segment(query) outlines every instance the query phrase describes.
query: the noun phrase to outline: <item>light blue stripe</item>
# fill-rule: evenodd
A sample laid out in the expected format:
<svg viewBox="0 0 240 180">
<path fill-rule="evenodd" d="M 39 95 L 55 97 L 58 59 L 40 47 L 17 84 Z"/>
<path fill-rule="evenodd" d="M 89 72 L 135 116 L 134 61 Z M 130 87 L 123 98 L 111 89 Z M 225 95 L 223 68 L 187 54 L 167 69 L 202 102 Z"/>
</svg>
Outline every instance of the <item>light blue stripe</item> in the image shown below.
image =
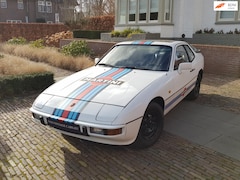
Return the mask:
<svg viewBox="0 0 240 180">
<path fill-rule="evenodd" d="M 131 44 L 139 44 L 140 41 L 135 41 Z"/>
<path fill-rule="evenodd" d="M 68 116 L 67 118 L 70 119 L 72 119 L 73 113 L 75 112 L 71 111 Z"/>
<path fill-rule="evenodd" d="M 151 41 L 148 41 L 144 42 L 144 44 L 149 45 L 153 42 Z"/>
<path fill-rule="evenodd" d="M 74 112 L 72 118 L 72 120 L 77 120 L 78 113 L 76 112 Z"/>
<path fill-rule="evenodd" d="M 80 94 L 85 91 L 85 90 L 91 86 L 91 84 L 92 83 L 88 82 L 86 83 L 79 88 L 76 89 L 70 96 L 70 98 L 75 98 Z"/>
<path fill-rule="evenodd" d="M 58 112 L 56 116 L 61 117 L 61 115 L 62 115 L 64 111 L 62 109 L 58 109 Z"/>
<path fill-rule="evenodd" d="M 83 99 L 79 101 L 72 110 L 72 111 L 77 112 L 81 112 L 82 108 L 85 107 L 85 106 L 88 102 L 89 101 L 101 91 L 106 87 L 108 86 L 106 85 L 100 85 L 102 86 L 98 86 L 91 91 L 91 92 L 82 98 Z"/>
<path fill-rule="evenodd" d="M 106 87 L 109 85 L 107 84 L 102 85 L 98 86 L 95 88 L 85 96 L 83 98 L 84 101 L 89 101 L 91 99 L 100 92 Z"/>
<path fill-rule="evenodd" d="M 113 79 L 116 80 L 130 72 L 131 72 L 131 69 L 124 69 L 124 71 L 120 72 L 120 73 L 113 76 Z"/>
<path fill-rule="evenodd" d="M 104 73 L 96 77 L 97 78 L 102 78 L 107 76 L 118 70 L 120 68 L 114 68 L 110 69 L 109 71 L 107 71 Z"/>
<path fill-rule="evenodd" d="M 182 93 L 184 92 L 182 92 L 178 95 L 171 101 L 167 104 L 166 104 L 164 109 L 166 110 L 167 109 L 173 104 L 180 98 L 182 97 Z M 186 88 L 188 89 L 195 85 L 197 83 L 196 82 L 192 83 L 189 87 Z"/>
</svg>

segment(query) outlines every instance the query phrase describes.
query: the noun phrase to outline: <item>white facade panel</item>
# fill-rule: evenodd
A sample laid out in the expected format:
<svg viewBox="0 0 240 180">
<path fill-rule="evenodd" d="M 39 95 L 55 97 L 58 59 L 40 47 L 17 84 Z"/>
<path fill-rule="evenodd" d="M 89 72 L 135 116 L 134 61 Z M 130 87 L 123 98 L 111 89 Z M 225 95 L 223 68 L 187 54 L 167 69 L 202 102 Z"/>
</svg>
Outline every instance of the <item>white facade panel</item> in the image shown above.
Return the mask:
<svg viewBox="0 0 240 180">
<path fill-rule="evenodd" d="M 219 15 L 221 12 L 214 11 L 214 5 L 213 1 L 205 0 L 173 0 L 172 15 L 172 22 L 167 24 L 161 21 L 161 14 L 159 11 L 159 21 L 153 24 L 147 22 L 144 24 L 137 24 L 139 23 L 121 25 L 121 27 L 117 25 L 115 26 L 115 30 L 121 30 L 127 27 L 131 27 L 133 28 L 137 27 L 151 33 L 160 33 L 162 37 L 167 38 L 165 37 L 174 38 L 181 38 L 184 33 L 186 38 L 192 38 L 193 34 L 200 30 L 204 31 L 204 29 L 209 29 L 213 28 L 215 33 L 222 31 L 225 33 L 232 31 L 233 33 L 236 28 L 240 31 L 240 12 L 234 12 L 234 16 L 232 22 L 228 19 L 220 19 L 224 14 Z M 163 4 L 164 0 L 159 0 L 159 4 Z M 230 15 L 225 14 L 226 17 Z M 115 16 L 118 16 L 117 12 Z"/>
</svg>

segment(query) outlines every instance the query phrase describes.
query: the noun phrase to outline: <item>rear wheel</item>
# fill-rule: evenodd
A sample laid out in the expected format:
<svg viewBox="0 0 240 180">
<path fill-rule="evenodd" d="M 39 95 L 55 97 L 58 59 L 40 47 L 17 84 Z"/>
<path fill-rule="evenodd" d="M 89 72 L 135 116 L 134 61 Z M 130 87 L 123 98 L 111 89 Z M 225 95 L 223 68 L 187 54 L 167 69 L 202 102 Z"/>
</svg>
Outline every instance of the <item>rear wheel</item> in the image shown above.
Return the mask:
<svg viewBox="0 0 240 180">
<path fill-rule="evenodd" d="M 150 146 L 154 144 L 159 138 L 163 130 L 164 122 L 163 114 L 163 110 L 161 106 L 155 102 L 151 102 L 148 106 L 144 114 L 138 135 L 136 140 L 133 144 L 134 147 L 141 148 L 145 148 Z"/>
<path fill-rule="evenodd" d="M 200 91 L 200 87 L 202 78 L 202 74 L 200 73 L 199 72 L 198 76 L 195 86 L 191 92 L 187 95 L 186 99 L 190 100 L 194 100 L 198 98 Z"/>
</svg>

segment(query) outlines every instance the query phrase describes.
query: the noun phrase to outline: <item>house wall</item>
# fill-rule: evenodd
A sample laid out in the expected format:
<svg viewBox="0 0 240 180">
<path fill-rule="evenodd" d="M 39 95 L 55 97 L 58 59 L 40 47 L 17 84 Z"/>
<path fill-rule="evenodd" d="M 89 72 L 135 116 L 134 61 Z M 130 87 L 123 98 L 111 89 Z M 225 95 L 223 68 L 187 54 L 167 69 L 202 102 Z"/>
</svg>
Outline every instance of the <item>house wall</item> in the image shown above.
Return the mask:
<svg viewBox="0 0 240 180">
<path fill-rule="evenodd" d="M 38 12 L 37 4 L 37 0 L 24 0 L 24 9 L 18 9 L 17 4 L 17 0 L 7 0 L 7 8 L 0 8 L 0 22 L 5 22 L 8 20 L 19 20 L 23 22 L 23 23 L 27 22 L 28 23 L 36 22 L 37 19 L 41 18 L 46 20 L 46 22 L 49 21 L 55 23 L 55 13 L 60 13 L 59 7 L 61 4 L 62 3 L 57 3 L 57 1 L 51 1 L 52 3 L 52 13 L 50 13 Z"/>
<path fill-rule="evenodd" d="M 205 45 L 195 45 L 195 47 L 199 48 L 203 54 L 205 58 L 205 72 L 208 73 L 223 75 L 235 77 L 239 77 L 240 79 L 240 47 L 226 46 Z"/>
<path fill-rule="evenodd" d="M 204 30 L 205 28 L 209 29 L 213 28 L 217 32 L 222 30 L 225 34 L 230 31 L 234 31 L 236 28 L 240 30 L 240 23 L 232 23 L 228 22 L 224 23 L 216 23 L 217 13 L 214 9 L 213 5 L 213 1 L 205 0 L 173 0 L 173 9 L 172 13 L 173 17 L 172 24 L 157 23 L 153 24 L 148 23 L 138 24 L 119 25 L 115 26 L 115 30 L 122 30 L 126 28 L 126 27 L 130 27 L 134 28 L 139 27 L 147 32 L 156 33 L 160 33 L 162 38 L 180 38 L 184 33 L 186 38 L 192 38 L 194 33 L 199 30 Z M 118 15 L 116 13 L 116 21 Z"/>
<path fill-rule="evenodd" d="M 3 42 L 8 40 L 14 37 L 23 37 L 29 41 L 35 40 L 37 39 L 46 37 L 47 35 L 51 35 L 58 32 L 65 31 L 69 30 L 70 29 L 66 26 L 62 24 L 56 24 L 36 23 L 22 23 L 18 24 L 14 23 L 1 23 L 0 21 L 0 42 Z"/>
</svg>

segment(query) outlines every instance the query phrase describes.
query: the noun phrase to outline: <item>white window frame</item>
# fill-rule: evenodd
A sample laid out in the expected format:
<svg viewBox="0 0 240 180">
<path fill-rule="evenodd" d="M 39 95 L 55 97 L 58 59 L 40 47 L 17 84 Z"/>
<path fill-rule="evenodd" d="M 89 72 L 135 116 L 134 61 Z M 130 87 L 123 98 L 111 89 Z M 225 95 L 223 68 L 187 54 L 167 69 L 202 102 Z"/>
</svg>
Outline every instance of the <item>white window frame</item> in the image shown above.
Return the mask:
<svg viewBox="0 0 240 180">
<path fill-rule="evenodd" d="M 22 23 L 22 20 L 8 20 L 5 22 L 10 23 Z"/>
<path fill-rule="evenodd" d="M 119 10 L 118 24 L 126 24 L 126 18 L 128 14 L 127 13 L 128 1 L 126 0 L 119 0 L 119 6 L 118 4 Z"/>
<path fill-rule="evenodd" d="M 44 13 L 45 11 L 45 5 L 44 1 L 42 1 L 38 0 L 38 12 L 40 12 Z"/>
<path fill-rule="evenodd" d="M 148 3 L 148 2 L 149 1 L 145 0 L 139 0 L 138 13 L 138 21 L 141 23 L 146 23 L 148 18 L 148 16 L 147 12 L 149 8 Z M 141 15 L 139 14 L 144 13 L 145 13 L 145 20 L 140 20 Z M 141 9 L 141 5 L 142 5 L 144 4 L 141 4 L 141 1 L 142 1 L 142 3 L 145 3 L 144 6 L 142 6 L 146 8 Z"/>
<path fill-rule="evenodd" d="M 224 23 L 224 22 L 228 22 L 239 23 L 240 19 L 240 9 L 237 11 L 218 11 L 217 14 L 217 22 Z M 231 18 L 221 18 L 221 14 L 224 12 L 233 12 L 233 17 Z M 238 5 L 239 7 L 237 8 L 240 8 L 240 0 L 220 0 L 223 1 L 238 1 Z"/>
<path fill-rule="evenodd" d="M 45 13 L 45 12 L 48 13 L 52 13 L 52 3 L 53 2 L 49 1 L 38 0 L 38 12 Z"/>
<path fill-rule="evenodd" d="M 46 12 L 48 13 L 52 13 L 52 2 L 50 1 L 46 1 Z"/>
<path fill-rule="evenodd" d="M 158 22 L 159 18 L 159 12 L 160 14 L 159 10 L 160 12 L 159 7 L 159 2 L 161 1 L 157 0 L 149 0 L 149 22 L 151 23 Z M 157 19 L 151 20 L 151 13 L 157 13 Z M 152 4 L 154 4 L 153 1 L 156 1 L 157 4 L 156 7 L 152 7 Z"/>
<path fill-rule="evenodd" d="M 164 23 L 168 23 L 172 22 L 172 0 L 165 0 L 164 3 L 164 16 L 163 14 L 164 19 Z"/>
<path fill-rule="evenodd" d="M 137 19 L 137 0 L 129 0 L 129 4 L 128 8 L 129 6 L 128 19 L 128 23 L 136 23 Z M 132 21 L 130 21 L 130 17 L 129 19 L 130 15 L 135 15 L 134 20 Z M 131 8 L 131 1 L 133 2 L 132 5 L 133 5 Z"/>
<path fill-rule="evenodd" d="M 0 0 L 0 7 L 3 8 L 7 8 L 7 0 Z"/>
<path fill-rule="evenodd" d="M 24 5 L 23 0 L 17 0 L 17 8 L 20 9 L 24 9 Z"/>
</svg>

